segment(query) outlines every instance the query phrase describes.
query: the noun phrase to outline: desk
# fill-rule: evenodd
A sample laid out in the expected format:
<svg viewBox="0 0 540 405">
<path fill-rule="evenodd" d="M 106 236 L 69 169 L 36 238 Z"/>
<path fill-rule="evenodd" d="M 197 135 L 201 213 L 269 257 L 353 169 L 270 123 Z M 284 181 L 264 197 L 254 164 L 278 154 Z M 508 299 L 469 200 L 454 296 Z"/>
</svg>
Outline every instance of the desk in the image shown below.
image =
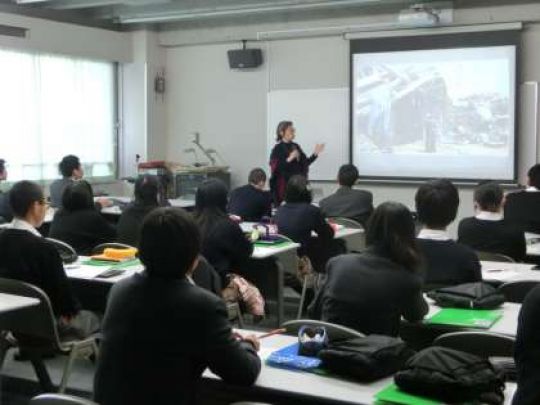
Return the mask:
<svg viewBox="0 0 540 405">
<path fill-rule="evenodd" d="M 540 256 L 540 234 L 528 233 L 526 231 L 525 236 L 527 244 L 527 252 L 526 252 L 528 256 Z"/>
<path fill-rule="evenodd" d="M 254 386 L 248 389 L 250 391 L 242 393 L 243 398 L 237 398 L 245 400 L 247 396 L 250 400 L 270 400 L 274 398 L 276 403 L 296 403 L 315 404 L 319 403 L 372 405 L 374 401 L 373 396 L 392 382 L 394 378 L 390 377 L 371 383 L 358 383 L 337 378 L 287 370 L 267 366 L 264 361 L 272 352 L 297 341 L 296 337 L 281 335 L 275 335 L 262 340 L 259 354 L 263 363 L 260 375 Z M 206 370 L 203 376 L 203 386 L 209 381 L 220 385 L 216 389 L 235 389 L 232 387 L 223 385 L 215 375 Z M 507 385 L 505 405 L 509 405 L 515 391 L 515 384 L 509 383 Z M 239 331 L 244 334 L 250 333 L 247 331 Z"/>
<path fill-rule="evenodd" d="M 12 294 L 0 293 L 0 314 L 9 312 L 33 306 L 38 305 L 40 301 L 38 299 L 34 298 L 15 295 Z"/>
<path fill-rule="evenodd" d="M 170 199 L 168 200 L 172 207 L 184 208 L 185 209 L 190 209 L 194 208 L 195 204 L 194 200 L 183 199 L 181 198 L 174 199 Z M 105 207 L 101 210 L 102 214 L 117 216 L 121 215 L 122 211 L 120 206 L 114 205 L 110 207 Z M 130 197 L 116 196 L 110 196 L 106 197 L 103 197 L 123 204 L 127 204 L 134 200 Z"/>
<path fill-rule="evenodd" d="M 481 261 L 482 269 L 482 276 L 485 281 L 490 281 L 500 283 L 519 281 L 536 281 L 540 282 L 540 270 L 531 270 L 536 265 L 532 264 L 516 263 L 503 262 Z"/>
</svg>

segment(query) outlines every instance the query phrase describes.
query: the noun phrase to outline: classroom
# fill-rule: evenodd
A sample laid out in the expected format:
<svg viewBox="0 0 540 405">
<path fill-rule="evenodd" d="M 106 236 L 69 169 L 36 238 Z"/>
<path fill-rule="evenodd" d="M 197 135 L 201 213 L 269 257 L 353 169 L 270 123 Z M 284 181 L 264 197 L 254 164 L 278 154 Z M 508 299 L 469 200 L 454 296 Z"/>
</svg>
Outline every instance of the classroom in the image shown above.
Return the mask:
<svg viewBox="0 0 540 405">
<path fill-rule="evenodd" d="M 392 405 L 478 404 L 540 405 L 540 1 L 531 0 L 0 0 L 0 295 L 0 405 L 279 405 L 283 404 Z"/>
</svg>

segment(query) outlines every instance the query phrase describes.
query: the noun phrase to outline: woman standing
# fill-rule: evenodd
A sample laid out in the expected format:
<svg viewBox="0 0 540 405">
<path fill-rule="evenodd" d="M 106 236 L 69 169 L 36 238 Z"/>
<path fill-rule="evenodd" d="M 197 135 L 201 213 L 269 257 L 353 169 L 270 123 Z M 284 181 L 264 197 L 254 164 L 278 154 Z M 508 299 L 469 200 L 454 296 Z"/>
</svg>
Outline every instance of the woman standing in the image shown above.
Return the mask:
<svg viewBox="0 0 540 405">
<path fill-rule="evenodd" d="M 308 178 L 309 167 L 316 159 L 324 149 L 324 144 L 317 144 L 312 155 L 308 158 L 299 145 L 293 141 L 295 138 L 295 129 L 291 121 L 281 121 L 278 125 L 276 132 L 277 137 L 276 139 L 277 143 L 272 150 L 270 158 L 270 165 L 271 171 L 270 186 L 275 206 L 279 206 L 283 200 L 287 183 L 290 178 L 295 175 L 302 175 Z"/>
</svg>

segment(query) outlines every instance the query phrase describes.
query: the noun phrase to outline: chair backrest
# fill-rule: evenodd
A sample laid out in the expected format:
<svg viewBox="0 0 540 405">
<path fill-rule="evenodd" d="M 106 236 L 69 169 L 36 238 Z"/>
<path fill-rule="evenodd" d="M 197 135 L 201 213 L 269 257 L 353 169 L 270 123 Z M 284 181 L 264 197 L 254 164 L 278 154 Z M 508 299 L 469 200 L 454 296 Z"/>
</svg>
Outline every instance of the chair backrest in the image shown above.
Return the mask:
<svg viewBox="0 0 540 405">
<path fill-rule="evenodd" d="M 483 251 L 476 251 L 477 256 L 480 261 L 485 261 L 504 262 L 508 262 L 513 263 L 516 261 L 510 257 L 503 254 Z"/>
<path fill-rule="evenodd" d="M 538 281 L 530 281 L 521 281 L 509 282 L 499 286 L 499 291 L 504 295 L 507 302 L 522 303 L 529 292 L 534 288 L 540 284 Z"/>
<path fill-rule="evenodd" d="M 134 249 L 134 247 L 126 244 L 114 242 L 110 242 L 108 243 L 103 243 L 96 246 L 92 249 L 91 254 L 95 255 L 103 253 L 106 248 L 123 249 Z"/>
<path fill-rule="evenodd" d="M 59 348 L 60 344 L 55 318 L 50 301 L 46 293 L 39 288 L 30 284 L 21 281 L 10 279 L 0 278 L 0 292 L 10 294 L 27 297 L 35 298 L 39 300 L 39 304 L 31 307 L 25 308 L 15 312 L 3 314 L 1 325 L 3 330 L 9 330 L 15 334 L 44 339 L 51 343 L 55 348 Z"/>
<path fill-rule="evenodd" d="M 328 333 L 329 340 L 337 340 L 366 337 L 362 333 L 347 327 L 340 325 L 317 320 L 299 319 L 297 320 L 293 320 L 283 323 L 281 327 L 286 329 L 288 334 L 297 335 L 300 328 L 304 326 L 317 327 L 324 327 Z"/>
<path fill-rule="evenodd" d="M 454 332 L 441 335 L 434 340 L 433 345 L 445 347 L 470 353 L 484 358 L 495 357 L 513 357 L 515 342 L 515 338 L 503 335 L 487 332 Z"/>
<path fill-rule="evenodd" d="M 58 394 L 42 394 L 31 399 L 29 404 L 32 405 L 99 405 L 89 400 L 68 395 Z"/>
<path fill-rule="evenodd" d="M 50 242 L 56 249 L 62 259 L 63 263 L 67 264 L 75 262 L 78 258 L 77 254 L 73 247 L 66 243 L 62 241 L 52 238 L 46 238 L 46 240 Z"/>
<path fill-rule="evenodd" d="M 344 217 L 329 217 L 328 219 L 337 224 L 342 225 L 347 228 L 358 229 L 364 229 L 364 226 L 360 223 L 352 219 Z"/>
</svg>

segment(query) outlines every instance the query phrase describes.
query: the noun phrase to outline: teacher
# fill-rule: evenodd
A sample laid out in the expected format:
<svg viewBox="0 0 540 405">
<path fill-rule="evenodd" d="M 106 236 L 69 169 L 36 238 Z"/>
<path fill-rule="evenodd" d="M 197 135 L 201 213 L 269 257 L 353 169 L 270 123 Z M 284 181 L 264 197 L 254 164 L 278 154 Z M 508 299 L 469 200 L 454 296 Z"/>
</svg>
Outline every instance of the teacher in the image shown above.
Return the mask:
<svg viewBox="0 0 540 405">
<path fill-rule="evenodd" d="M 291 177 L 299 174 L 308 177 L 309 167 L 317 158 L 324 149 L 324 144 L 317 144 L 312 155 L 308 158 L 298 144 L 292 141 L 295 139 L 295 130 L 292 121 L 282 121 L 277 125 L 276 136 L 277 134 L 276 143 L 270 155 L 270 165 L 271 171 L 270 186 L 275 206 L 279 206 L 284 198 L 286 184 Z"/>
</svg>

